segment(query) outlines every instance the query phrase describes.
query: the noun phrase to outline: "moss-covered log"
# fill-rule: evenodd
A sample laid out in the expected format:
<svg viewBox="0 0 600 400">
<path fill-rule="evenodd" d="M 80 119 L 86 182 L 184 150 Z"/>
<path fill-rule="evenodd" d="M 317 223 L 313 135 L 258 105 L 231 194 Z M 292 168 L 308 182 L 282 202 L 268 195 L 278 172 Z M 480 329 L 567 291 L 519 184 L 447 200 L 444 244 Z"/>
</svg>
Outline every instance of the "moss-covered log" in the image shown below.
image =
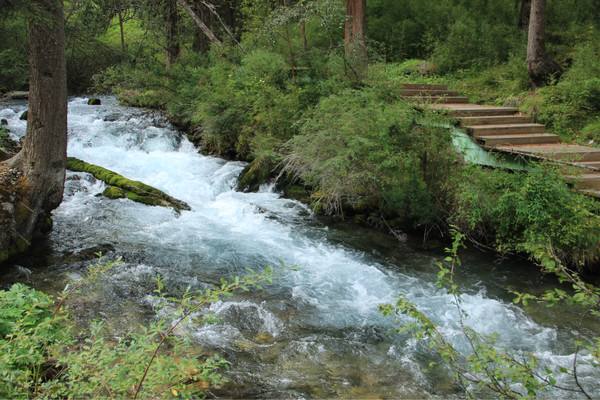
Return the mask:
<svg viewBox="0 0 600 400">
<path fill-rule="evenodd" d="M 67 158 L 67 169 L 76 172 L 87 172 L 108 185 L 102 195 L 112 199 L 127 198 L 133 201 L 152 206 L 160 206 L 173 208 L 177 211 L 186 210 L 191 210 L 190 206 L 186 203 L 180 200 L 176 199 L 157 189 L 141 182 L 129 179 L 115 172 L 93 164 L 71 157 Z"/>
</svg>

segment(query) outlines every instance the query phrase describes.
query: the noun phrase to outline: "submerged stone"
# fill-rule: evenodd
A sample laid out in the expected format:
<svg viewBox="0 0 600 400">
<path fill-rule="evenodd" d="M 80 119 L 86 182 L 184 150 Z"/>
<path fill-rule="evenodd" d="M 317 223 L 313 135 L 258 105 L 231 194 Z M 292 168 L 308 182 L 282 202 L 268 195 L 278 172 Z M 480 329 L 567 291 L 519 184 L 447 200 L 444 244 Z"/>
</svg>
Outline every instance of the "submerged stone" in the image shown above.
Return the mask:
<svg viewBox="0 0 600 400">
<path fill-rule="evenodd" d="M 90 98 L 87 103 L 89 105 L 100 105 L 102 104 L 100 99 L 96 98 Z"/>
<path fill-rule="evenodd" d="M 106 198 L 115 199 L 126 198 L 136 202 L 152 206 L 170 207 L 179 212 L 183 210 L 191 210 L 191 207 L 186 203 L 180 200 L 176 199 L 161 191 L 155 188 L 138 181 L 131 180 L 115 172 L 96 165 L 91 164 L 76 158 L 69 157 L 67 160 L 67 168 L 72 171 L 77 172 L 87 172 L 108 185 L 103 194 Z"/>
</svg>

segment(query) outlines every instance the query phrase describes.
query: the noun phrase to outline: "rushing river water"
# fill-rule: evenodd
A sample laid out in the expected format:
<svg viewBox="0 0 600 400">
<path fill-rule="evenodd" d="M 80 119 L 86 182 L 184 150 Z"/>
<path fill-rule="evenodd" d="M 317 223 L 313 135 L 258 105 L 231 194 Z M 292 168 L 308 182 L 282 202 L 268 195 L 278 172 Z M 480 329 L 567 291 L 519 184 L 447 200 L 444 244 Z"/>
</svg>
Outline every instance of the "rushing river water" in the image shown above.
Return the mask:
<svg viewBox="0 0 600 400">
<path fill-rule="evenodd" d="M 54 213 L 54 229 L 40 256 L 18 261 L 34 272 L 27 279 L 36 287 L 56 293 L 88 263 L 81 254 L 103 248 L 111 256 L 121 255 L 126 262 L 104 279 L 98 293 L 88 294 L 94 306 L 80 311 L 90 318 L 106 318 L 116 330 L 124 330 L 153 318 L 151 293 L 160 274 L 172 291 L 203 287 L 225 277 L 243 274 L 246 268 L 258 270 L 269 264 L 276 269 L 273 285 L 211 306 L 220 322 L 207 326 L 189 326 L 187 332 L 201 347 L 221 353 L 231 362 L 230 383 L 217 394 L 229 397 L 311 398 L 318 397 L 375 398 L 412 398 L 462 396 L 439 369 L 427 368 L 432 357 L 424 347 L 407 336 L 393 333 L 394 323 L 378 314 L 378 304 L 394 302 L 400 294 L 406 296 L 437 323 L 444 334 L 461 350 L 467 351 L 451 296 L 435 286 L 435 260 L 442 254 L 418 250 L 409 244 L 400 244 L 379 233 L 349 225 L 329 225 L 319 222 L 303 204 L 283 198 L 266 186 L 258 193 L 239 193 L 233 189 L 244 164 L 201 155 L 187 139 L 173 129 L 158 113 L 118 106 L 113 98 L 103 98 L 103 106 L 88 106 L 84 98 L 69 101 L 69 155 L 112 169 L 130 178 L 143 181 L 189 203 L 193 210 L 177 215 L 169 209 L 149 207 L 126 200 L 113 201 L 99 196 L 105 186 L 87 175 L 69 173 L 63 203 Z M 465 253 L 461 279 L 463 307 L 467 313 L 466 324 L 483 334 L 499 333 L 498 345 L 516 351 L 533 351 L 552 368 L 572 366 L 575 336 L 591 336 L 599 327 L 592 323 L 578 325 L 578 315 L 566 308 L 548 309 L 533 306 L 525 311 L 511 304 L 508 288 L 539 291 L 553 282 L 544 282 L 529 264 L 518 262 L 497 263 L 492 254 Z M 23 136 L 26 124 L 18 118 L 26 105 L 0 106 L 0 118 L 6 118 L 14 135 Z M 599 394 L 598 379 L 584 365 L 579 372 L 583 382 Z M 21 269 L 16 267 L 1 280 L 6 284 L 13 280 Z M 562 393 L 551 393 L 548 397 L 564 397 Z"/>
</svg>

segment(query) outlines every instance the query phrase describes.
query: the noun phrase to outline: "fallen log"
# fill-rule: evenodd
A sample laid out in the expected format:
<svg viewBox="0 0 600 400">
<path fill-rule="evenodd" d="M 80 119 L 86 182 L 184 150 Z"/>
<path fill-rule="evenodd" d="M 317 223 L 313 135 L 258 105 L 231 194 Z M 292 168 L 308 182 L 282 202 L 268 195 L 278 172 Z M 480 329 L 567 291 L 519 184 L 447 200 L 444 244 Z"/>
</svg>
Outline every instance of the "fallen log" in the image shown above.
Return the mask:
<svg viewBox="0 0 600 400">
<path fill-rule="evenodd" d="M 93 164 L 88 163 L 77 158 L 69 157 L 67 160 L 67 169 L 76 172 L 85 172 L 91 174 L 97 179 L 103 181 L 107 186 L 102 194 L 106 197 L 112 199 L 126 198 L 136 202 L 152 206 L 159 206 L 172 208 L 178 212 L 185 210 L 191 210 L 191 207 L 186 203 L 180 200 L 176 199 L 161 191 L 155 188 L 138 181 L 131 180 L 115 172 Z"/>
</svg>

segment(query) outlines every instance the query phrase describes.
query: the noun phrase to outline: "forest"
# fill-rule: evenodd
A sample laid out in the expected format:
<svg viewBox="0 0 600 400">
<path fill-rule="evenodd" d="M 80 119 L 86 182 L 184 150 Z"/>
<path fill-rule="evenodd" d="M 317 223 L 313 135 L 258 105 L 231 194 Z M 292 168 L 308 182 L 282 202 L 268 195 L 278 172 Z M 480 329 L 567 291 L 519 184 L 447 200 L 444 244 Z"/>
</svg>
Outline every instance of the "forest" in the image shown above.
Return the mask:
<svg viewBox="0 0 600 400">
<path fill-rule="evenodd" d="M 598 0 L 0 0 L 0 398 L 413 398 L 600 399 L 600 8 Z"/>
</svg>

